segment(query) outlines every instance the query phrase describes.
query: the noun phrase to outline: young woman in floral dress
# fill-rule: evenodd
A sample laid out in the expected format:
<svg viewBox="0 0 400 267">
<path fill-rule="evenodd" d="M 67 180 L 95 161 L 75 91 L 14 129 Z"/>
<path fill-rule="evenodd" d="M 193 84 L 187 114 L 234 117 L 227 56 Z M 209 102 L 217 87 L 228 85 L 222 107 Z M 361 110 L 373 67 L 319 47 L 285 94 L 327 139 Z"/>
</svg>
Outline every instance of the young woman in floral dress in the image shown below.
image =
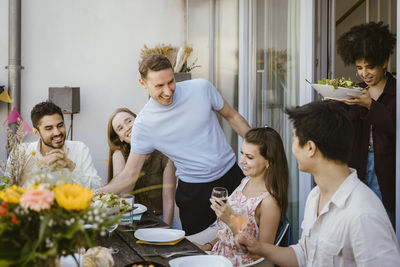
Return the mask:
<svg viewBox="0 0 400 267">
<path fill-rule="evenodd" d="M 231 261 L 235 267 L 250 263 L 257 259 L 257 256 L 241 253 L 235 246 L 234 241 L 234 237 L 239 231 L 233 224 L 231 218 L 231 213 L 233 208 L 246 206 L 248 211 L 248 220 L 246 225 L 241 231 L 246 231 L 260 240 L 264 242 L 273 243 L 280 223 L 283 222 L 288 202 L 287 196 L 288 188 L 288 166 L 282 141 L 278 133 L 273 129 L 269 127 L 262 128 L 253 128 L 246 135 L 242 147 L 240 163 L 246 176 L 234 192 L 230 195 L 226 204 L 221 200 L 214 198 L 211 199 L 211 207 L 215 212 L 220 221 L 216 239 L 203 245 L 198 246 L 204 250 L 211 250 L 211 254 L 223 255 Z"/>
</svg>

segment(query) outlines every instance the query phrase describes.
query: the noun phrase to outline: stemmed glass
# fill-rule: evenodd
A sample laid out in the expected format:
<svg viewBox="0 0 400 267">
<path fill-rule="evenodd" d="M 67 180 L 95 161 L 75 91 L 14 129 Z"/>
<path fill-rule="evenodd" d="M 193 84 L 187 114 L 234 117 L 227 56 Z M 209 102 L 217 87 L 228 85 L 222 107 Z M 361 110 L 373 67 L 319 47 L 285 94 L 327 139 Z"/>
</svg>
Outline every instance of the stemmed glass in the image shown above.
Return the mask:
<svg viewBox="0 0 400 267">
<path fill-rule="evenodd" d="M 112 232 L 117 229 L 118 225 L 118 220 L 111 225 L 106 228 L 106 229 L 108 233 L 108 237 L 110 241 L 112 233 Z M 119 207 L 115 208 L 110 209 L 110 215 L 112 216 L 111 220 L 115 219 L 116 214 L 119 210 Z M 118 248 L 114 248 L 110 246 L 109 249 L 111 253 L 111 254 L 115 254 L 119 252 L 119 250 Z"/>
<path fill-rule="evenodd" d="M 214 187 L 212 191 L 211 197 L 213 197 L 221 200 L 225 203 L 227 202 L 228 196 L 228 190 L 226 188 L 222 187 Z"/>
<path fill-rule="evenodd" d="M 211 198 L 215 198 L 221 200 L 225 203 L 227 202 L 228 198 L 228 190 L 224 187 L 214 187 L 211 194 Z M 222 228 L 221 227 L 219 224 L 219 218 L 217 218 L 216 222 L 212 224 L 218 226 L 218 228 Z"/>
<path fill-rule="evenodd" d="M 232 223 L 239 233 L 245 228 L 248 222 L 248 217 L 249 217 L 248 213 L 248 209 L 247 206 L 232 206 L 231 209 L 231 215 L 230 215 Z M 244 253 L 243 252 L 239 247 L 237 251 L 237 252 L 234 253 L 240 254 Z"/>
</svg>

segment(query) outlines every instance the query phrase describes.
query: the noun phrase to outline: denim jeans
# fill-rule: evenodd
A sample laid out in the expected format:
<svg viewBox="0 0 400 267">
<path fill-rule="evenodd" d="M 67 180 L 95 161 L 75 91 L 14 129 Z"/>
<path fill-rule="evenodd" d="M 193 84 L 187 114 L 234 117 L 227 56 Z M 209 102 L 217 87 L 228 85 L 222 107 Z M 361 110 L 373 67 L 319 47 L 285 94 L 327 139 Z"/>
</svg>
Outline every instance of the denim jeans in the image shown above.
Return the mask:
<svg viewBox="0 0 400 267">
<path fill-rule="evenodd" d="M 382 195 L 380 190 L 379 185 L 375 171 L 374 166 L 374 154 L 372 146 L 369 150 L 367 166 L 366 178 L 366 182 L 369 188 L 382 200 Z"/>
</svg>

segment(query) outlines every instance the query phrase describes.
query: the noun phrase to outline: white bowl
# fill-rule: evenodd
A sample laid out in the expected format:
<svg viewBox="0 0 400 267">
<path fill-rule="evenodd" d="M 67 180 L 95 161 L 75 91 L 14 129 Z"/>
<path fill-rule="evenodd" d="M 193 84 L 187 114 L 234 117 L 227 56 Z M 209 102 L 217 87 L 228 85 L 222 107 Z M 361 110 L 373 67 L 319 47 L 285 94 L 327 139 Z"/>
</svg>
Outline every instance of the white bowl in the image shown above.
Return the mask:
<svg viewBox="0 0 400 267">
<path fill-rule="evenodd" d="M 359 87 L 350 89 L 351 88 L 339 87 L 336 90 L 333 85 L 319 84 L 312 84 L 312 87 L 320 94 L 325 98 L 328 99 L 338 100 L 345 99 L 351 99 L 351 97 L 347 95 L 349 93 L 354 94 L 361 95 L 363 89 Z"/>
</svg>

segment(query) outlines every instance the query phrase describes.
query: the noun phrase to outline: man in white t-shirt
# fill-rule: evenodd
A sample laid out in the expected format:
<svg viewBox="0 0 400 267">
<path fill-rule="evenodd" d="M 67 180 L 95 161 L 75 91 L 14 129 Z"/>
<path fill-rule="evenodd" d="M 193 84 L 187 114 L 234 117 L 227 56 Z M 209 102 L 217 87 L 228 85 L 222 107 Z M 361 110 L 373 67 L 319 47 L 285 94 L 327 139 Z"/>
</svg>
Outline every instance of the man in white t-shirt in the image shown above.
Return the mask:
<svg viewBox="0 0 400 267">
<path fill-rule="evenodd" d="M 319 101 L 302 106 L 287 110 L 289 117 L 294 123 L 292 151 L 297 160 L 299 170 L 313 174 L 316 186 L 310 193 L 307 200 L 302 225 L 302 235 L 298 243 L 290 247 L 277 247 L 273 245 L 259 242 L 245 233 L 235 238 L 238 244 L 243 246 L 251 253 L 265 257 L 272 262 L 281 266 L 373 266 L 400 266 L 400 254 L 396 236 L 382 202 L 370 188 L 358 179 L 356 171 L 348 167 L 347 160 L 351 144 L 352 128 L 351 122 L 344 109 L 332 103 Z"/>
<path fill-rule="evenodd" d="M 239 135 L 243 136 L 249 130 L 249 126 L 244 118 L 227 103 L 212 84 L 205 80 L 198 79 L 175 83 L 172 66 L 168 59 L 158 53 L 144 57 L 138 69 L 141 75 L 140 83 L 149 93 L 151 97 L 139 114 L 134 123 L 131 134 L 131 152 L 123 172 L 112 180 L 109 184 L 100 190 L 105 191 L 121 192 L 124 188 L 133 188 L 135 184 L 147 154 L 157 150 L 161 152 L 172 160 L 177 168 L 176 175 L 179 180 L 176 195 L 176 203 L 179 208 L 182 225 L 187 235 L 199 232 L 207 228 L 215 219 L 215 214 L 210 208 L 209 198 L 213 187 L 222 186 L 227 188 L 230 193 L 237 187 L 244 175 L 236 163 L 236 157 L 226 138 L 218 121 L 216 113 L 222 115 Z"/>
<path fill-rule="evenodd" d="M 33 133 L 40 138 L 38 141 L 30 143 L 22 143 L 18 148 L 19 154 L 11 153 L 7 165 L 6 172 L 9 176 L 15 164 L 13 161 L 24 161 L 24 165 L 22 169 L 22 173 L 18 175 L 18 184 L 26 187 L 35 183 L 40 179 L 40 175 L 46 168 L 48 175 L 47 179 L 62 180 L 66 182 L 81 184 L 92 189 L 97 189 L 103 184 L 95 169 L 87 146 L 81 142 L 77 141 L 65 141 L 66 133 L 63 114 L 60 108 L 52 102 L 41 102 L 34 106 L 31 112 L 31 118 L 33 126 Z M 24 159 L 20 157 L 25 154 Z"/>
</svg>

